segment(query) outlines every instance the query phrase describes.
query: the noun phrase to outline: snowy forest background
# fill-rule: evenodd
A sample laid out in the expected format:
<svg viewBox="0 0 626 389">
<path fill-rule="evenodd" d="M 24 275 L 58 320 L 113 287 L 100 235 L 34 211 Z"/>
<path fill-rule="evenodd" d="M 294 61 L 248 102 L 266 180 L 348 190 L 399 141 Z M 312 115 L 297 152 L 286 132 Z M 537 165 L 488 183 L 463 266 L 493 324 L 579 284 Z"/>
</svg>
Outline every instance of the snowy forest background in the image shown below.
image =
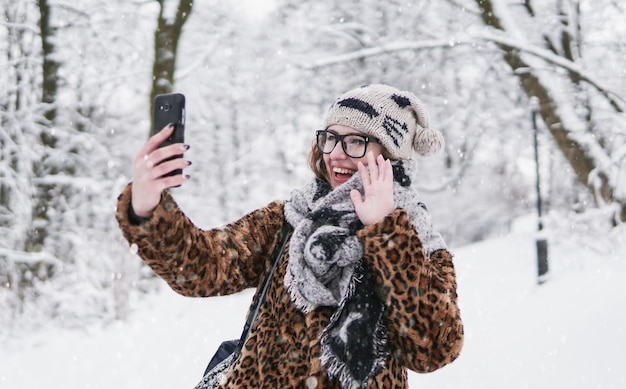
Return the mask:
<svg viewBox="0 0 626 389">
<path fill-rule="evenodd" d="M 608 251 L 626 219 L 626 66 L 626 3 L 619 0 L 484 0 L 398 1 L 328 0 L 324 1 L 126 0 L 68 2 L 64 0 L 0 0 L 0 263 L 0 341 L 50 326 L 73 328 L 96 322 L 108 323 L 128 317 L 130 304 L 156 288 L 157 282 L 122 240 L 113 216 L 118 193 L 131 179 L 131 158 L 149 135 L 152 96 L 176 90 L 187 95 L 187 158 L 193 161 L 190 182 L 173 193 L 187 214 L 202 228 L 220 225 L 278 198 L 287 198 L 291 189 L 312 177 L 305 161 L 315 129 L 319 129 L 325 109 L 338 94 L 362 84 L 383 82 L 414 92 L 427 104 L 433 125 L 444 133 L 447 143 L 444 153 L 421 162 L 418 182 L 435 224 L 452 247 L 504 235 L 518 217 L 535 212 L 536 190 L 532 116 L 536 115 L 544 225 L 556 239 L 571 239 L 593 249 Z"/>
</svg>

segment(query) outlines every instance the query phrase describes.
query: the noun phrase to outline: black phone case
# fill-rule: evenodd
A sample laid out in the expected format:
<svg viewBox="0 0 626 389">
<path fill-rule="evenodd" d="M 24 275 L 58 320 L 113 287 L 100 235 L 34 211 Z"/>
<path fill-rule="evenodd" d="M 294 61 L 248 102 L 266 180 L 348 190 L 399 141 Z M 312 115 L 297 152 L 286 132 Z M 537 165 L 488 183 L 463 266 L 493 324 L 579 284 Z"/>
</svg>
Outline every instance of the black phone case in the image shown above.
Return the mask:
<svg viewBox="0 0 626 389">
<path fill-rule="evenodd" d="M 153 123 L 152 136 L 161 130 L 167 125 L 171 123 L 175 124 L 175 129 L 171 136 L 161 143 L 159 147 L 167 146 L 176 143 L 184 143 L 185 117 L 185 95 L 178 93 L 173 93 L 169 94 L 161 94 L 156 96 L 154 102 Z M 167 174 L 167 176 L 182 174 L 182 169 L 177 169 Z M 169 159 L 182 158 L 182 154 Z"/>
</svg>

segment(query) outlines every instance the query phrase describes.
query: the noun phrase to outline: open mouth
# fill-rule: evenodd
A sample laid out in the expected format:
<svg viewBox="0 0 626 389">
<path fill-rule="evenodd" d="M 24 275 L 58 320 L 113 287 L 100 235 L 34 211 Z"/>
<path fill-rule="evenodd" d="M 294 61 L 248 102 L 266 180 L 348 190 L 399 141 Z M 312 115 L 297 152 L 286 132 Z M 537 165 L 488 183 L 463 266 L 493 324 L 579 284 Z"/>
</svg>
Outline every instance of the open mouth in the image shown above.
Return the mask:
<svg viewBox="0 0 626 389">
<path fill-rule="evenodd" d="M 341 181 L 349 179 L 355 172 L 356 174 L 356 170 L 335 167 L 334 169 L 333 167 L 333 173 L 336 179 L 341 180 Z"/>
</svg>

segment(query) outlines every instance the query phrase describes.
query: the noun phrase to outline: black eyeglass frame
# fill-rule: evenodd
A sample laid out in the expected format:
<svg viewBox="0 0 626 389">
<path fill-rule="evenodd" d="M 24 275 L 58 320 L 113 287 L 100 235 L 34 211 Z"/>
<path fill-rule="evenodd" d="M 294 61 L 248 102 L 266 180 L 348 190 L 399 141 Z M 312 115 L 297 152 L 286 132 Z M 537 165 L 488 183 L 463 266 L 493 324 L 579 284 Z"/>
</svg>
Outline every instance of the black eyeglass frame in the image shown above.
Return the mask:
<svg viewBox="0 0 626 389">
<path fill-rule="evenodd" d="M 327 130 L 316 130 L 316 144 L 319 151 L 323 154 L 330 154 L 340 142 L 344 153 L 348 156 L 352 158 L 362 158 L 367 152 L 367 147 L 369 143 L 381 143 L 379 139 L 375 137 L 368 136 L 361 134 L 351 134 L 339 135 L 333 131 Z M 364 139 L 365 143 L 363 154 L 359 156 L 354 156 L 349 154 L 347 150 L 347 145 L 344 139 L 350 136 L 356 136 Z M 332 149 L 328 152 L 324 152 L 322 147 L 320 147 L 320 136 L 329 133 L 335 135 L 335 143 Z"/>
</svg>

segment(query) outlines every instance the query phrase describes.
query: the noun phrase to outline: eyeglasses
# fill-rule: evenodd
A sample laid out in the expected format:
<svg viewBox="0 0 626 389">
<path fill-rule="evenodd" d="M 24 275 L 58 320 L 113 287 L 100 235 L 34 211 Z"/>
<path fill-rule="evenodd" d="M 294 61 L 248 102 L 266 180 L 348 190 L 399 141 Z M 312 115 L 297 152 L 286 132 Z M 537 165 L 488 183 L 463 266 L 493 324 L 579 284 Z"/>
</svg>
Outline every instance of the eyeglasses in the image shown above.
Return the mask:
<svg viewBox="0 0 626 389">
<path fill-rule="evenodd" d="M 368 143 L 381 143 L 377 138 L 358 134 L 352 134 L 340 135 L 328 130 L 320 130 L 316 132 L 317 146 L 320 152 L 324 154 L 330 154 L 334 149 L 338 142 L 341 142 L 342 148 L 346 155 L 352 158 L 361 158 L 365 155 Z"/>
</svg>

